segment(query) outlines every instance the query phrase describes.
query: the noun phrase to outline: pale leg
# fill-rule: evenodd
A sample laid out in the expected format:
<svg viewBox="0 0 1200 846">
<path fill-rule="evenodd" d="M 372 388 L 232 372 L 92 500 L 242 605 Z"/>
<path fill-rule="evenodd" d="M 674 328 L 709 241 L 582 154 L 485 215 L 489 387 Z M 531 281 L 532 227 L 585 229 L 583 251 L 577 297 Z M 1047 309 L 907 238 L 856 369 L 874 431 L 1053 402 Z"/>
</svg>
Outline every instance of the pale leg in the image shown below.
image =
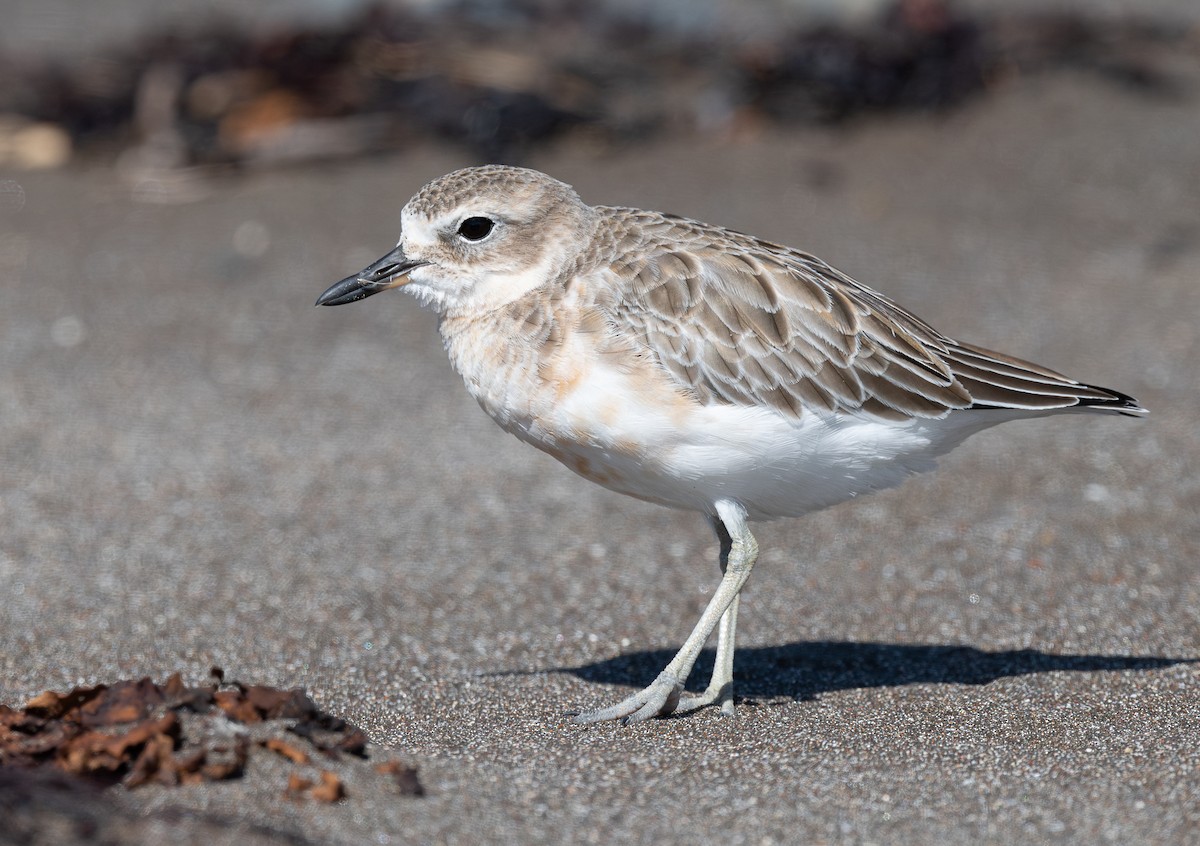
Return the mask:
<svg viewBox="0 0 1200 846">
<path fill-rule="evenodd" d="M 574 722 L 592 723 L 610 719 L 621 719 L 625 722 L 639 722 L 658 715 L 670 714 L 678 707 L 684 683 L 707 639 L 720 621 L 722 628 L 714 677 L 722 689 L 727 684 L 717 676 L 727 674 L 731 688 L 734 629 L 736 625 L 736 600 L 752 569 L 758 554 L 757 543 L 747 528 L 745 509 L 732 501 L 722 500 L 716 503 L 717 516 L 731 540 L 722 580 L 696 625 L 675 657 L 648 687 L 608 708 L 585 712 L 574 716 Z"/>
<path fill-rule="evenodd" d="M 734 715 L 733 686 L 733 663 L 735 647 L 737 617 L 740 595 L 737 595 L 722 616 L 718 628 L 718 642 L 715 662 L 710 681 L 705 691 L 699 694 L 682 694 L 675 710 L 679 712 L 694 710 L 715 703 L 719 703 L 721 715 L 730 716 Z M 732 542 L 729 534 L 720 520 L 714 519 L 712 523 L 720 544 L 719 564 L 722 575 L 726 573 Z"/>
</svg>

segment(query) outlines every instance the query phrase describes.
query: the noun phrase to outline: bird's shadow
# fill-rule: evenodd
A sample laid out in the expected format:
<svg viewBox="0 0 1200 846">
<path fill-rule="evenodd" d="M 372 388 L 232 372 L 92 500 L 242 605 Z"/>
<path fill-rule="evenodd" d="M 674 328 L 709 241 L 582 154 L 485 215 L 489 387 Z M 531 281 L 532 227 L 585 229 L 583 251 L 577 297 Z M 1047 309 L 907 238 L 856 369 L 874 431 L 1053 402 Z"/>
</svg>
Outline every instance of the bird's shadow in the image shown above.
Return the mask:
<svg viewBox="0 0 1200 846">
<path fill-rule="evenodd" d="M 1149 670 L 1199 662 L 1200 658 L 1090 654 L 1054 654 L 1031 649 L 990 651 L 959 645 L 927 645 L 837 641 L 804 641 L 779 646 L 739 648 L 736 657 L 736 690 L 740 697 L 814 699 L 821 694 L 847 689 L 929 684 L 983 685 L 1002 678 L 1049 672 L 1083 672 Z M 569 672 L 587 681 L 640 687 L 654 678 L 675 654 L 669 650 L 646 650 L 580 666 L 554 668 L 555 672 Z M 707 648 L 701 655 L 689 679 L 688 690 L 701 690 L 712 672 L 715 651 Z"/>
</svg>

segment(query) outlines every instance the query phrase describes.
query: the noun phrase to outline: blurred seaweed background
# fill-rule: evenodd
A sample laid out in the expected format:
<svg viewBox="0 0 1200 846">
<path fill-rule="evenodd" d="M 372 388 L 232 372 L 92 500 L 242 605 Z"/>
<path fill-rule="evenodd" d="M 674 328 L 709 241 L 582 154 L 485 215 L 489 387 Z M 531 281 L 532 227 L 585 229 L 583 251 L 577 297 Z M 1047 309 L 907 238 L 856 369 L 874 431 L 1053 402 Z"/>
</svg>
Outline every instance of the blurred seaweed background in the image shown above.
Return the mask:
<svg viewBox="0 0 1200 846">
<path fill-rule="evenodd" d="M 765 27 L 760 18 L 711 15 L 690 22 L 684 12 L 654 15 L 622 3 L 457 0 L 443 3 L 397 3 L 353 9 L 340 18 L 251 26 L 233 19 L 151 29 L 109 46 L 47 53 L 13 50 L 0 57 L 0 167 L 55 168 L 78 156 L 116 160 L 129 176 L 195 167 L 225 170 L 340 158 L 400 149 L 432 140 L 464 145 L 482 160 L 518 160 L 533 147 L 562 140 L 604 148 L 666 133 L 701 133 L 735 139 L 773 125 L 859 121 L 902 112 L 943 113 L 997 88 L 1018 75 L 1082 72 L 1156 96 L 1183 96 L 1166 57 L 1200 55 L 1196 31 L 1149 18 L 1087 16 L 1074 10 L 1032 11 L 1018 5 L 966 10 L 946 0 L 886 0 L 856 15 L 793 14 Z"/>
</svg>

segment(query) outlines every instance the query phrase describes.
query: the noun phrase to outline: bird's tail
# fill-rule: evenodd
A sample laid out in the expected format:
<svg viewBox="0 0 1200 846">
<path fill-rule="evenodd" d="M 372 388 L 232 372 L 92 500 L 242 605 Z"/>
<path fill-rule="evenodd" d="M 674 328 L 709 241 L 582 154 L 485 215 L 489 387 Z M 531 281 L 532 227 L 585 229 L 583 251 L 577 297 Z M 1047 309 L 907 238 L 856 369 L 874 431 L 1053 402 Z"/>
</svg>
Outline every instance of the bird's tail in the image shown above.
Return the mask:
<svg viewBox="0 0 1200 846">
<path fill-rule="evenodd" d="M 945 354 L 946 362 L 973 400 L 972 409 L 1007 409 L 1032 412 L 1031 416 L 1060 411 L 1088 411 L 1111 412 L 1133 417 L 1143 417 L 1149 412 L 1131 396 L 1112 389 L 1082 383 L 1036 364 L 969 344 L 951 341 Z"/>
</svg>

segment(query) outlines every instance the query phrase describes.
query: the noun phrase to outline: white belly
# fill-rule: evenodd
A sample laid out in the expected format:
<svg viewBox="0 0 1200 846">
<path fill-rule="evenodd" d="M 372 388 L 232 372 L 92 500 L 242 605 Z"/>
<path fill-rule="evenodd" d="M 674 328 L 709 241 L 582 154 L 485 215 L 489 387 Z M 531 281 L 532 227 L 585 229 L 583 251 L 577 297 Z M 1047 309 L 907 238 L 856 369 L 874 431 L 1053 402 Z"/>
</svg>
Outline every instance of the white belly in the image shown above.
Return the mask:
<svg viewBox="0 0 1200 846">
<path fill-rule="evenodd" d="M 715 503 L 722 498 L 739 502 L 753 521 L 801 515 L 845 501 L 856 496 L 898 485 L 912 474 L 932 469 L 935 458 L 953 448 L 971 433 L 1009 418 L 978 411 L 937 420 L 916 420 L 900 423 L 811 412 L 796 420 L 766 409 L 721 405 L 701 406 L 646 389 L 623 374 L 593 372 L 570 393 L 534 416 L 510 415 L 502 426 L 551 455 L 583 477 L 616 491 L 660 504 L 715 515 Z"/>
</svg>

